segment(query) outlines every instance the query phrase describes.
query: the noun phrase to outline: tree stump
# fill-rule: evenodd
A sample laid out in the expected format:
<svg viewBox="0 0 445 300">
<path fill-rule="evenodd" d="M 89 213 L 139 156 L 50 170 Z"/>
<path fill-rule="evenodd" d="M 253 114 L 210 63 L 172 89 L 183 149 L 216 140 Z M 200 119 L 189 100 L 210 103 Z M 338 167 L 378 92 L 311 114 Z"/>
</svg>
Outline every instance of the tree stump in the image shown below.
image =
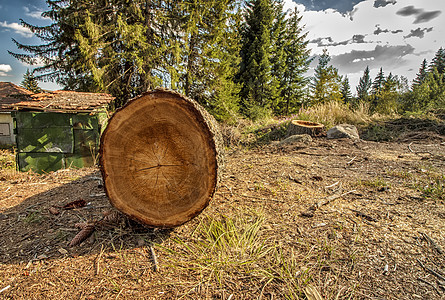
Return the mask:
<svg viewBox="0 0 445 300">
<path fill-rule="evenodd" d="M 325 125 L 313 122 L 312 122 L 300 120 L 292 120 L 289 125 L 287 132 L 287 137 L 294 135 L 307 134 L 311 136 L 315 136 L 319 135 L 323 132 L 324 126 Z"/>
<path fill-rule="evenodd" d="M 196 102 L 172 91 L 160 89 L 145 93 L 131 101 L 113 115 L 101 138 L 100 162 L 105 189 L 112 205 L 131 218 L 151 227 L 169 228 L 183 224 L 199 214 L 209 203 L 216 189 L 223 165 L 223 142 L 216 120 Z"/>
</svg>

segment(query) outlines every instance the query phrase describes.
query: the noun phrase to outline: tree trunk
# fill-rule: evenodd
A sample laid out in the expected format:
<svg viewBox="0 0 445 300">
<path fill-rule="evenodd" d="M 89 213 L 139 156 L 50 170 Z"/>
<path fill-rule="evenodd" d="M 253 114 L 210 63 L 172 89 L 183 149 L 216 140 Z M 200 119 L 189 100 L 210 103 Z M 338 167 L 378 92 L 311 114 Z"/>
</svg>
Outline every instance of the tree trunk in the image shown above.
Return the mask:
<svg viewBox="0 0 445 300">
<path fill-rule="evenodd" d="M 196 102 L 172 91 L 160 89 L 145 93 L 132 100 L 114 114 L 101 138 L 101 168 L 105 189 L 112 205 L 131 218 L 149 226 L 167 228 L 181 225 L 199 214 L 209 203 L 216 189 L 223 165 L 223 142 L 216 120 Z"/>
<path fill-rule="evenodd" d="M 300 120 L 292 120 L 289 125 L 287 132 L 287 136 L 302 134 L 307 134 L 311 136 L 317 136 L 321 134 L 323 132 L 324 126 L 323 124 Z"/>
</svg>

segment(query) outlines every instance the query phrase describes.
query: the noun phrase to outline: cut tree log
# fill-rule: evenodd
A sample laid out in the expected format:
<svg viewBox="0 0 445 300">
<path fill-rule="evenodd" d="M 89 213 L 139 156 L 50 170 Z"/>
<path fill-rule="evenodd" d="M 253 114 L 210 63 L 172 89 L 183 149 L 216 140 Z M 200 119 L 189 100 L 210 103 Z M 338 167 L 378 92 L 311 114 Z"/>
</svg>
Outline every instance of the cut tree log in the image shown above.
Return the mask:
<svg viewBox="0 0 445 300">
<path fill-rule="evenodd" d="M 113 115 L 101 138 L 100 162 L 105 190 L 113 206 L 129 217 L 151 227 L 169 228 L 183 224 L 199 214 L 209 203 L 215 192 L 223 166 L 223 141 L 216 120 L 195 101 L 170 90 L 158 89 L 145 93 L 130 101 Z"/>
<path fill-rule="evenodd" d="M 325 125 L 313 122 L 312 122 L 300 120 L 292 120 L 289 125 L 287 132 L 287 136 L 306 134 L 310 135 L 311 136 L 315 136 L 319 135 L 323 132 L 324 126 Z"/>
</svg>

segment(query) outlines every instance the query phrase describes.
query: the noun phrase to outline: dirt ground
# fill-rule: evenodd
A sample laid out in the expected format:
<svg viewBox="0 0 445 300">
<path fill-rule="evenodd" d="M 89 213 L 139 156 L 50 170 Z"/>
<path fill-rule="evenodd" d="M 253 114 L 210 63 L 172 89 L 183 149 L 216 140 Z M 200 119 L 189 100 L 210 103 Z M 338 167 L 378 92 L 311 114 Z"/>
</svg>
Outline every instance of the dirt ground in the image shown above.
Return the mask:
<svg viewBox="0 0 445 300">
<path fill-rule="evenodd" d="M 64 170 L 44 175 L 0 173 L 0 299 L 293 299 L 445 299 L 445 138 L 436 134 L 419 134 L 402 137 L 398 141 L 381 143 L 366 141 L 315 139 L 311 143 L 283 146 L 273 143 L 259 147 L 229 149 L 222 183 L 214 198 L 204 212 L 188 223 L 173 230 L 148 229 L 121 218 L 113 225 L 97 228 L 93 235 L 79 245 L 69 247 L 69 243 L 79 231 L 75 223 L 101 219 L 111 207 L 104 193 L 98 169 Z M 213 249 L 221 236 L 208 249 L 205 234 L 213 224 L 232 224 L 243 233 L 254 223 L 259 225 L 241 247 Z M 64 210 L 61 206 L 81 198 L 87 202 L 86 207 Z M 61 212 L 56 215 L 51 212 L 55 207 Z"/>
</svg>

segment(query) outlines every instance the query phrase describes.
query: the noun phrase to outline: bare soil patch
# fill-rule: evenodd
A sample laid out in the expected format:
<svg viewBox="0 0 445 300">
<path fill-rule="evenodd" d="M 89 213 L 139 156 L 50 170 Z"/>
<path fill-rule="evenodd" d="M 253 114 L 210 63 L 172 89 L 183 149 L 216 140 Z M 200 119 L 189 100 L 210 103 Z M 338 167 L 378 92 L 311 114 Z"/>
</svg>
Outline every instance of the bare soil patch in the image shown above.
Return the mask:
<svg viewBox="0 0 445 300">
<path fill-rule="evenodd" d="M 64 170 L 45 175 L 19 174 L 4 169 L 0 174 L 0 298 L 7 299 L 280 299 L 292 298 L 315 299 L 317 293 L 324 299 L 443 299 L 445 295 L 445 187 L 445 146 L 443 136 L 436 134 L 421 136 L 405 136 L 397 142 L 384 143 L 316 138 L 311 144 L 299 144 L 283 147 L 272 144 L 250 149 L 240 148 L 229 150 L 224 177 L 215 198 L 204 212 L 190 222 L 173 230 L 148 229 L 124 219 L 111 226 L 96 229 L 93 235 L 78 246 L 67 247 L 79 230 L 74 227 L 76 223 L 100 219 L 111 207 L 104 193 L 98 169 Z M 62 211 L 56 216 L 49 210 L 83 198 L 89 204 L 85 207 Z M 154 269 L 152 249 L 155 253 L 158 271 Z"/>
</svg>

